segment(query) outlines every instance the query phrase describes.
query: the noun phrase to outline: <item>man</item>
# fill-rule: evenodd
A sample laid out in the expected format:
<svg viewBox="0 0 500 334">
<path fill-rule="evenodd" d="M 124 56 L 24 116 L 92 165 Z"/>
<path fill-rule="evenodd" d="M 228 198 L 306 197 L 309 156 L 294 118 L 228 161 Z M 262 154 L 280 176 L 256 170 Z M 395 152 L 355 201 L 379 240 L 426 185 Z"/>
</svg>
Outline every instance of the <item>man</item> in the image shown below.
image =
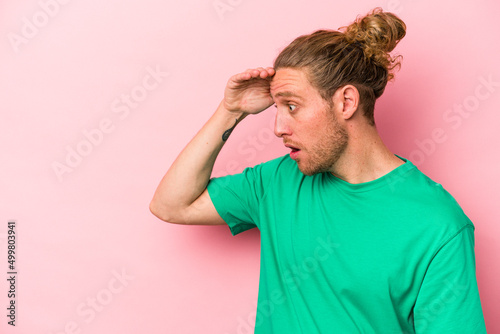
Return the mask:
<svg viewBox="0 0 500 334">
<path fill-rule="evenodd" d="M 373 116 L 375 100 L 381 95 L 398 62 L 388 54 L 404 36 L 406 25 L 394 15 L 377 9 L 340 31 L 320 31 L 297 38 L 276 59 L 273 67 L 251 69 L 230 78 L 222 101 L 212 117 L 179 155 L 162 180 L 150 205 L 151 211 L 162 220 L 180 224 L 228 224 L 233 235 L 257 226 L 261 233 L 261 272 L 255 333 L 486 333 L 475 276 L 474 227 L 455 201 L 442 187 L 425 176 L 409 161 L 390 152 L 378 135 Z M 209 179 L 216 157 L 232 131 L 246 116 L 263 111 L 272 105 L 276 106 L 275 133 L 291 151 L 288 155 L 247 169 L 239 174 Z"/>
</svg>

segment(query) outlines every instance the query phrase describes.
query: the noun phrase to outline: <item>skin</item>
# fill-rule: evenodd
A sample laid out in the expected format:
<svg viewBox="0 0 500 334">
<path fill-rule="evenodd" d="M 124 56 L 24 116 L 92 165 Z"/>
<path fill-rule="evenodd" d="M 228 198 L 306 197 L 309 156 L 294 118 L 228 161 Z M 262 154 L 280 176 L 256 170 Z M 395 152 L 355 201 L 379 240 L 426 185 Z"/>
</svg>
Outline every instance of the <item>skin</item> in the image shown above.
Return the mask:
<svg viewBox="0 0 500 334">
<path fill-rule="evenodd" d="M 276 136 L 282 138 L 285 146 L 300 150 L 292 155 L 302 173 L 309 175 L 330 171 L 347 147 L 348 137 L 347 131 L 339 122 L 333 106 L 329 105 L 320 95 L 318 91 L 310 84 L 304 72 L 291 69 L 279 69 L 276 74 L 271 84 L 271 92 L 277 109 L 274 132 Z"/>
<path fill-rule="evenodd" d="M 325 101 L 311 84 L 305 70 L 282 68 L 277 70 L 259 67 L 255 69 L 249 69 L 230 78 L 226 86 L 223 99 L 213 115 L 182 151 L 170 167 L 157 188 L 150 205 L 151 212 L 161 220 L 178 224 L 213 225 L 226 224 L 217 212 L 206 189 L 216 158 L 231 132 L 248 115 L 257 114 L 275 104 L 277 108 L 275 127 L 275 134 L 283 140 L 285 145 L 300 149 L 297 154 L 293 154 L 300 170 L 308 176 L 320 172 L 328 172 L 350 183 L 358 183 L 371 181 L 384 175 L 404 162 L 393 155 L 382 142 L 374 126 L 370 125 L 359 109 L 359 94 L 355 86 L 347 85 L 338 89 L 329 101 Z"/>
<path fill-rule="evenodd" d="M 359 108 L 359 94 L 356 88 L 350 84 L 338 89 L 329 101 L 324 101 L 319 92 L 310 82 L 306 70 L 285 68 L 278 70 L 271 83 L 270 92 L 276 102 L 277 112 L 275 127 L 275 134 L 283 139 L 285 146 L 290 145 L 300 149 L 295 159 L 300 170 L 307 175 L 311 175 L 321 172 L 330 172 L 334 175 L 350 183 L 359 183 L 372 181 L 384 175 L 402 164 L 402 160 L 393 155 L 383 143 L 375 127 L 369 124 Z"/>
</svg>

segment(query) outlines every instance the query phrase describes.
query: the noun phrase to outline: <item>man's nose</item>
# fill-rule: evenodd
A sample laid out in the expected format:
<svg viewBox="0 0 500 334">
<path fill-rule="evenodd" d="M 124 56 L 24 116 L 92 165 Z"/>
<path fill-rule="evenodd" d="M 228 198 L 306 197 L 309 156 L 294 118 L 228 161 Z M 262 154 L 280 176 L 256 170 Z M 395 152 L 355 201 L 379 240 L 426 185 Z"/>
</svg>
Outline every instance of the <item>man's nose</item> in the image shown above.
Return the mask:
<svg viewBox="0 0 500 334">
<path fill-rule="evenodd" d="M 281 115 L 280 114 L 279 109 L 276 113 L 274 129 L 274 132 L 277 137 L 281 137 L 285 135 L 291 135 L 290 130 L 288 124 L 288 123 L 285 118 Z"/>
</svg>

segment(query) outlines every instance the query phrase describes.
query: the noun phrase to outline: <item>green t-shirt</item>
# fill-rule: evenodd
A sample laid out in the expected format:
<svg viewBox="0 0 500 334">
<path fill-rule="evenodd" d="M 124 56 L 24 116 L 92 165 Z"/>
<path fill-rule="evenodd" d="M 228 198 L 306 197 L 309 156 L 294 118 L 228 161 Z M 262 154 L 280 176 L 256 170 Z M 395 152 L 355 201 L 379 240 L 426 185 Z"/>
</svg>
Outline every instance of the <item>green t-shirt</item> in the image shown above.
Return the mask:
<svg viewBox="0 0 500 334">
<path fill-rule="evenodd" d="M 352 185 L 327 172 L 305 177 L 290 156 L 286 156 L 244 170 L 241 174 L 211 179 L 207 189 L 215 207 L 234 235 L 257 226 L 261 235 L 261 257 L 260 280 L 255 333 L 303 334 L 324 333 L 381 333 L 385 334 L 416 333 L 437 334 L 486 333 L 475 273 L 474 238 L 474 226 L 450 194 L 422 173 L 408 160 L 401 158 L 406 163 L 374 181 Z"/>
</svg>

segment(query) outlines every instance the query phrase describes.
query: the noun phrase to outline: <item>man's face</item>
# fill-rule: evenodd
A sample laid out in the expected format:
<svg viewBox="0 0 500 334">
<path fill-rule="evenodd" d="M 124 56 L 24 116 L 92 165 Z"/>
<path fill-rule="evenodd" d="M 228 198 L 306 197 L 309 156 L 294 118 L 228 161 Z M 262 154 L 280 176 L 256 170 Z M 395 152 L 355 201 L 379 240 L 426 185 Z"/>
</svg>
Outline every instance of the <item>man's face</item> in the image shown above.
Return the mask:
<svg viewBox="0 0 500 334">
<path fill-rule="evenodd" d="M 276 104 L 277 109 L 274 133 L 279 137 L 283 138 L 284 145 L 291 149 L 290 157 L 297 162 L 299 168 L 304 175 L 311 175 L 322 172 L 332 171 L 335 164 L 347 146 L 348 140 L 347 132 L 344 126 L 338 122 L 335 112 L 336 104 L 330 106 L 310 83 L 304 71 L 290 68 L 282 68 L 277 71 L 271 83 L 271 94 Z"/>
</svg>

